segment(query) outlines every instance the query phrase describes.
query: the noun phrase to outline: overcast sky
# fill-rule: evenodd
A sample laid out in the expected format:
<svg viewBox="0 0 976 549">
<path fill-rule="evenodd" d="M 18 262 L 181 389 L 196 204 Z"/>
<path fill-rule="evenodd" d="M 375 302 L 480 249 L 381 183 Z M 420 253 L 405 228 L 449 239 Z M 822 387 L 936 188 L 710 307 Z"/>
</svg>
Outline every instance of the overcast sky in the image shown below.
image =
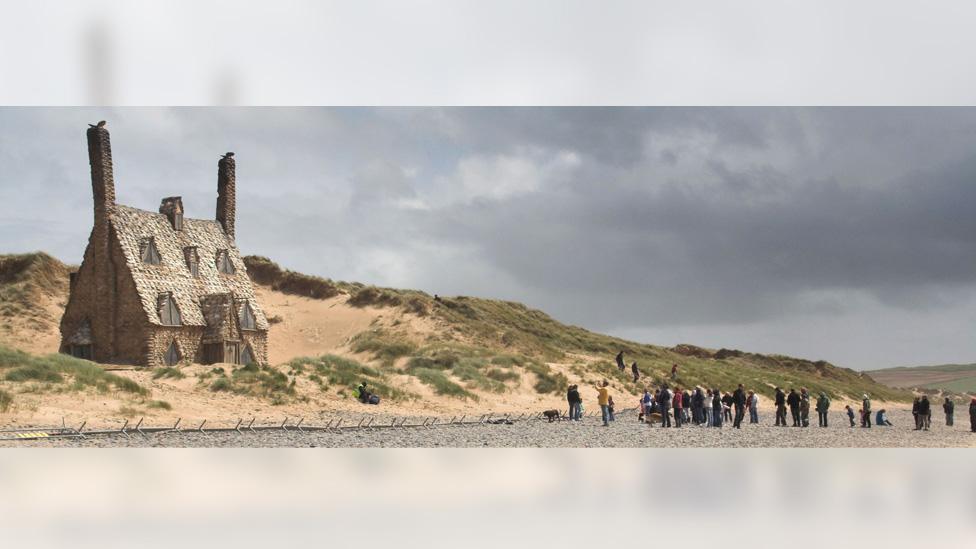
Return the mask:
<svg viewBox="0 0 976 549">
<path fill-rule="evenodd" d="M 92 224 L 91 193 L 84 133 L 88 123 L 106 119 L 111 130 L 118 202 L 155 211 L 164 196 L 183 195 L 188 217 L 214 217 L 218 154 L 235 150 L 238 167 L 238 244 L 244 254 L 263 254 L 294 270 L 340 279 L 430 291 L 517 300 L 586 328 L 655 344 L 689 343 L 795 355 L 859 369 L 911 364 L 976 361 L 976 109 L 954 108 L 571 108 L 211 108 L 159 109 L 0 108 L 0 251 L 44 250 L 68 262 L 79 262 Z"/>
</svg>

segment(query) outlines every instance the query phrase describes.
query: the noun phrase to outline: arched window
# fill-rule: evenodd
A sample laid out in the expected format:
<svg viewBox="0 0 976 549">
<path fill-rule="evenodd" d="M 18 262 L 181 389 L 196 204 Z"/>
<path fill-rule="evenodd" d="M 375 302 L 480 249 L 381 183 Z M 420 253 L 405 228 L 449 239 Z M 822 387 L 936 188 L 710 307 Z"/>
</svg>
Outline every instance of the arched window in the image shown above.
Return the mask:
<svg viewBox="0 0 976 549">
<path fill-rule="evenodd" d="M 168 366 L 173 366 L 179 363 L 180 359 L 180 353 L 177 344 L 174 339 L 170 344 L 164 356 L 164 363 Z"/>
<path fill-rule="evenodd" d="M 155 244 L 154 239 L 150 237 L 142 240 L 141 245 L 141 258 L 144 263 L 155 265 L 159 265 L 161 262 L 161 257 Z"/>
<path fill-rule="evenodd" d="M 218 271 L 225 274 L 235 274 L 236 270 L 229 256 L 228 250 L 219 250 L 216 259 Z"/>
<path fill-rule="evenodd" d="M 241 352 L 240 363 L 244 365 L 249 365 L 257 362 L 251 349 L 250 345 L 246 345 L 242 353 Z"/>
<path fill-rule="evenodd" d="M 241 329 L 250 330 L 256 330 L 256 319 L 253 310 L 248 302 L 245 302 L 243 308 L 241 309 L 240 322 Z"/>
<path fill-rule="evenodd" d="M 159 306 L 160 321 L 163 325 L 180 326 L 182 323 L 179 309 L 171 293 L 159 295 L 160 308 Z"/>
</svg>

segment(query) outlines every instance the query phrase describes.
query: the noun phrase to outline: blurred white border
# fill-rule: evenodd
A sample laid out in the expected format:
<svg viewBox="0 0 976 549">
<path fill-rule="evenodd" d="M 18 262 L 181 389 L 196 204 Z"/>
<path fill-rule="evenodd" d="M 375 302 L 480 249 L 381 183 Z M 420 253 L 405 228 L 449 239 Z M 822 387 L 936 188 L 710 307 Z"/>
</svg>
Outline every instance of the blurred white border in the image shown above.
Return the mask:
<svg viewBox="0 0 976 549">
<path fill-rule="evenodd" d="M 858 450 L 492 450 L 150 450 L 6 450 L 0 454 L 0 529 L 6 547 L 59 547 L 208 547 L 216 543 L 242 548 L 298 543 L 328 546 L 521 547 L 691 544 L 797 548 L 838 546 L 883 547 L 952 546 L 976 535 L 976 476 L 971 451 Z"/>
<path fill-rule="evenodd" d="M 670 0 L 419 0 L 283 0 L 247 3 L 228 0 L 119 0 L 107 1 L 3 0 L 0 15 L 0 104 L 9 105 L 556 105 L 851 105 L 971 105 L 976 97 L 976 71 L 970 71 L 976 36 L 972 31 L 976 2 L 955 0 L 932 3 L 884 0 L 759 0 L 675 2 Z"/>
</svg>

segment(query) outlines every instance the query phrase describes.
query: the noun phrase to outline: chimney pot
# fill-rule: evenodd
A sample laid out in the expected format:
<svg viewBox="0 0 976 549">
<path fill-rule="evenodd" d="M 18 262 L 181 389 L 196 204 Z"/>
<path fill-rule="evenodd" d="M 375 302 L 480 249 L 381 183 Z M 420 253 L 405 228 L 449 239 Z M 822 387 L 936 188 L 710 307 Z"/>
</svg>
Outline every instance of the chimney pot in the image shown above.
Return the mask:
<svg viewBox="0 0 976 549">
<path fill-rule="evenodd" d="M 159 212 L 167 216 L 173 229 L 179 231 L 183 229 L 183 213 L 184 213 L 181 196 L 163 198 L 159 208 Z"/>
</svg>

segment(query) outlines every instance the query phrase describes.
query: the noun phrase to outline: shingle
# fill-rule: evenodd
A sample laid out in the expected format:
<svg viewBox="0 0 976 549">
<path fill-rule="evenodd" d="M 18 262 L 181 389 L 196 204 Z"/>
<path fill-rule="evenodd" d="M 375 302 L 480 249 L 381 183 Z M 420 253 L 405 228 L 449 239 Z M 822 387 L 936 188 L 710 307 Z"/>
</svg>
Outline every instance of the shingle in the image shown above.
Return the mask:
<svg viewBox="0 0 976 549">
<path fill-rule="evenodd" d="M 205 326 L 206 322 L 201 309 L 201 298 L 208 295 L 232 293 L 236 301 L 247 301 L 254 312 L 258 330 L 267 330 L 269 326 L 262 309 L 256 300 L 251 282 L 247 275 L 246 267 L 233 241 L 227 237 L 219 223 L 214 220 L 184 219 L 183 230 L 175 231 L 165 215 L 117 204 L 110 216 L 110 221 L 121 245 L 127 266 L 131 272 L 148 321 L 155 325 L 162 325 L 157 312 L 158 294 L 171 292 L 179 308 L 184 326 Z M 158 266 L 141 262 L 140 242 L 149 237 L 153 238 L 162 261 Z M 186 264 L 184 248 L 196 245 L 199 255 L 199 277 L 193 277 Z M 219 250 L 226 250 L 236 270 L 232 275 L 217 272 L 216 259 Z"/>
</svg>

